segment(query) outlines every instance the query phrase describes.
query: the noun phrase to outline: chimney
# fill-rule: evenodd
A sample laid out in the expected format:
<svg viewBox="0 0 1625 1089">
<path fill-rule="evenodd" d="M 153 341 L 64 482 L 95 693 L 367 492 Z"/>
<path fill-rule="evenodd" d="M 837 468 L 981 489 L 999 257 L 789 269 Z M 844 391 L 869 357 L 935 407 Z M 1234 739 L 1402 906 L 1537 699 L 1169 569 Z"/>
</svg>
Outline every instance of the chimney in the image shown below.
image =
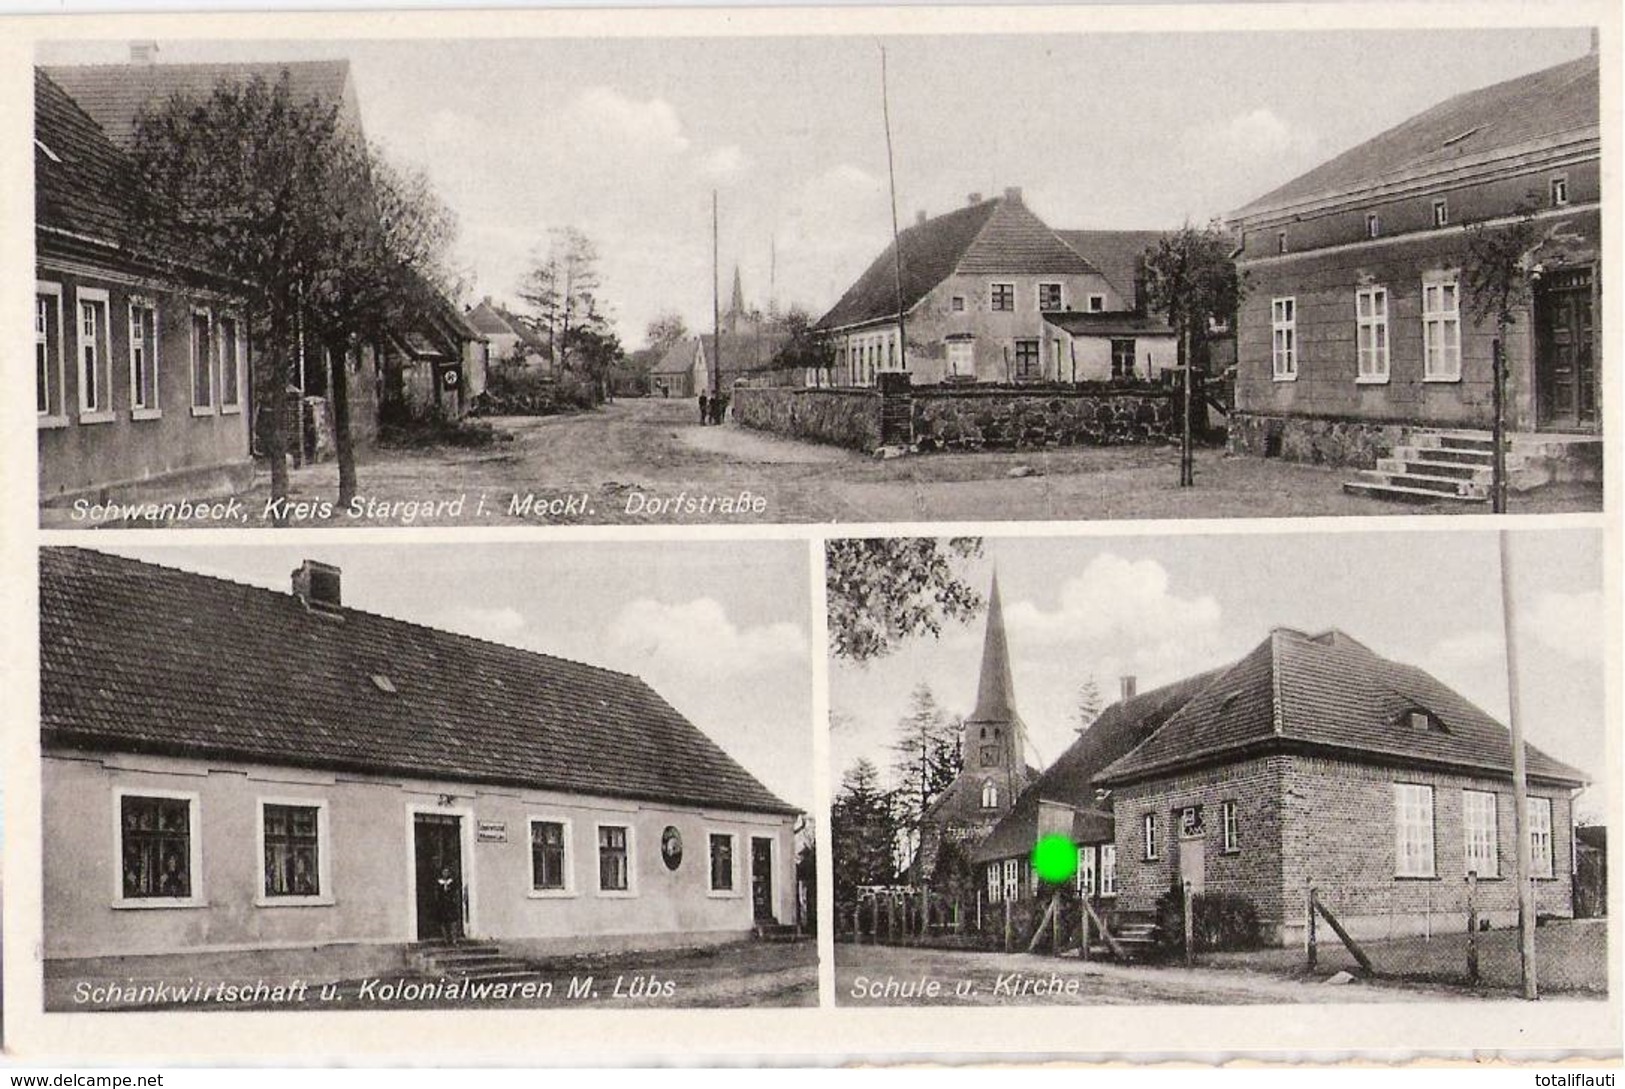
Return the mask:
<svg viewBox="0 0 1625 1089">
<path fill-rule="evenodd" d="M 159 47 L 156 41 L 148 40 L 131 42 L 129 47 L 130 63 L 136 65 L 152 65 L 156 63 Z"/>
<path fill-rule="evenodd" d="M 292 591 L 308 608 L 333 610 L 341 607 L 341 568 L 314 560 L 305 560 L 301 567 L 292 572 Z"/>
<path fill-rule="evenodd" d="M 1121 692 L 1121 700 L 1125 702 L 1134 698 L 1137 692 L 1137 681 L 1135 676 L 1131 675 L 1125 675 L 1120 678 Z"/>
<path fill-rule="evenodd" d="M 975 205 L 981 203 L 983 200 L 983 195 L 979 192 L 973 192 L 967 195 L 967 201 L 968 205 Z"/>
<path fill-rule="evenodd" d="M 926 223 L 928 218 L 926 210 L 922 209 L 918 209 L 916 215 L 916 226 L 922 226 Z"/>
<path fill-rule="evenodd" d="M 1007 187 L 1004 191 L 1004 200 L 1014 203 L 1021 203 L 1022 199 L 1022 188 L 1018 186 L 1016 187 Z"/>
</svg>

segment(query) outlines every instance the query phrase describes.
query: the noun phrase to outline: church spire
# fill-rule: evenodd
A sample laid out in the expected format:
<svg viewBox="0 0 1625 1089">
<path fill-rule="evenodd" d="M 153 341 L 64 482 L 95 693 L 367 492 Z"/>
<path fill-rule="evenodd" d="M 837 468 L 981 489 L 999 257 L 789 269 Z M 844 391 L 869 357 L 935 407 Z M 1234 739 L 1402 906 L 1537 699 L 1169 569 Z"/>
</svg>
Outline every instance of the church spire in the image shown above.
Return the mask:
<svg viewBox="0 0 1625 1089">
<path fill-rule="evenodd" d="M 737 264 L 734 271 L 732 294 L 729 310 L 732 315 L 743 315 L 745 311 L 745 304 L 743 294 L 741 274 Z"/>
<path fill-rule="evenodd" d="M 992 580 L 976 707 L 968 722 L 1008 723 L 1017 721 L 1013 685 L 997 570 Z"/>
</svg>

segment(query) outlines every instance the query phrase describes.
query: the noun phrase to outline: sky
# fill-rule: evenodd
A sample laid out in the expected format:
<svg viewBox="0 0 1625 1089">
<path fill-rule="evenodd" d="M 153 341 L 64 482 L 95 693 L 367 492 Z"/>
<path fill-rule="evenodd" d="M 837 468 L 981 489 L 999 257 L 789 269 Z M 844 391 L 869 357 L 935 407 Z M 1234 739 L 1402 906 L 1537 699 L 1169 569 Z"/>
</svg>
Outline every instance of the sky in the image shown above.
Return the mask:
<svg viewBox="0 0 1625 1089">
<path fill-rule="evenodd" d="M 1323 533 L 1077 538 L 988 538 L 982 558 L 962 566 L 965 578 L 985 594 L 995 566 L 1001 583 L 1017 708 L 1030 734 L 1029 762 L 1043 769 L 1074 740 L 1076 696 L 1085 680 L 1094 677 L 1106 704 L 1117 701 L 1122 676 L 1134 675 L 1142 692 L 1236 660 L 1261 643 L 1275 626 L 1313 634 L 1336 627 L 1385 657 L 1424 668 L 1502 722 L 1509 721 L 1497 543 L 1494 532 L 1342 531 Z M 1526 741 L 1600 779 L 1606 779 L 1605 682 L 1606 631 L 1602 587 L 1603 534 L 1595 529 L 1522 531 L 1512 534 L 1509 548 Z M 833 660 L 830 665 L 831 757 L 836 778 L 862 756 L 888 767 L 887 746 L 917 684 L 926 682 L 948 714 L 969 714 L 974 704 L 985 616 L 908 642 L 892 656 L 860 666 Z M 1576 812 L 1596 820 L 1606 815 L 1603 784 L 1582 795 Z"/>
<path fill-rule="evenodd" d="M 524 271 L 556 227 L 585 230 L 601 253 L 604 299 L 623 343 L 638 346 L 651 317 L 675 310 L 695 329 L 710 325 L 712 281 L 711 198 L 717 193 L 723 304 L 737 266 L 750 304 L 800 305 L 819 315 L 890 242 L 886 147 L 880 107 L 879 44 L 887 48 L 899 218 L 906 227 L 920 209 L 934 215 L 1016 185 L 1037 215 L 1056 228 L 1163 229 L 1224 214 L 1444 98 L 1571 59 L 1590 47 L 1585 29 L 1452 30 L 851 37 L 542 39 L 505 40 L 160 42 L 159 62 L 349 58 L 366 131 L 398 162 L 424 168 L 458 217 L 461 230 L 453 262 L 471 283 L 467 301 L 486 295 L 513 302 Z M 38 54 L 44 63 L 116 63 L 128 58 L 122 42 L 43 43 Z"/>
<path fill-rule="evenodd" d="M 307 558 L 339 565 L 345 606 L 638 675 L 778 796 L 810 812 L 813 805 L 812 720 L 807 551 L 805 542 L 754 541 L 747 549 L 734 544 L 665 541 L 660 543 L 366 544 L 249 545 L 160 547 L 96 543 L 104 551 L 287 592 L 291 572 Z"/>
</svg>

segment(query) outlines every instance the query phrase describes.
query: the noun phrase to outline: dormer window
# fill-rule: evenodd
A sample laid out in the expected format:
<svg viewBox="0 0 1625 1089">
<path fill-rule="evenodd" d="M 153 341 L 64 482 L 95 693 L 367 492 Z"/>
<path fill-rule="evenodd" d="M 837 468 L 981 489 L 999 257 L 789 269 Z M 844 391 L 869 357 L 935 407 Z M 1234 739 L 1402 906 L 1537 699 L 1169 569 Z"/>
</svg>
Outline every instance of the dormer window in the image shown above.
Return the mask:
<svg viewBox="0 0 1625 1089">
<path fill-rule="evenodd" d="M 1443 724 L 1435 714 L 1423 708 L 1413 708 L 1408 710 L 1401 716 L 1400 724 L 1409 731 L 1416 733 L 1439 732 L 1447 732 Z"/>
<path fill-rule="evenodd" d="M 1550 187 L 1551 203 L 1553 207 L 1560 207 L 1568 204 L 1569 200 L 1568 187 L 1568 179 L 1566 174 L 1560 174 L 1551 178 Z"/>
<path fill-rule="evenodd" d="M 1439 228 L 1446 226 L 1450 223 L 1448 205 L 1446 198 L 1437 198 L 1432 201 L 1432 219 L 1434 227 Z"/>
<path fill-rule="evenodd" d="M 1374 239 L 1379 237 L 1381 230 L 1380 216 L 1376 213 L 1368 213 L 1366 216 L 1366 232 L 1368 238 Z"/>
</svg>

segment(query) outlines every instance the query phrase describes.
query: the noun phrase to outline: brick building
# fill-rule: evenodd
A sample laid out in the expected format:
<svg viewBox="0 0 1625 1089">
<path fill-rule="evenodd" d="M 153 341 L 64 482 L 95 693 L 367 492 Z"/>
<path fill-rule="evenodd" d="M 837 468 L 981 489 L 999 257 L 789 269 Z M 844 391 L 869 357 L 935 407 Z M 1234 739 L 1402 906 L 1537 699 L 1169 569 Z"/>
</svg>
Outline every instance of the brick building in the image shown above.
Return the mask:
<svg viewBox="0 0 1625 1089">
<path fill-rule="evenodd" d="M 1228 216 L 1241 241 L 1240 263 L 1249 289 L 1238 316 L 1236 410 L 1231 422 L 1231 447 L 1254 454 L 1374 468 L 1387 456 L 1412 457 L 1407 479 L 1372 478 L 1368 484 L 1455 491 L 1428 478 L 1462 476 L 1436 468 L 1424 451 L 1439 445 L 1435 432 L 1492 428 L 1492 320 L 1474 324 L 1465 269 L 1471 227 L 1505 225 L 1530 213 L 1538 241 L 1527 255 L 1533 295 L 1507 336 L 1507 423 L 1512 432 L 1585 437 L 1600 432 L 1601 204 L 1598 57 L 1594 54 L 1449 99 L 1330 160 Z M 1582 439 L 1569 453 L 1600 457 L 1600 443 Z"/>
</svg>

